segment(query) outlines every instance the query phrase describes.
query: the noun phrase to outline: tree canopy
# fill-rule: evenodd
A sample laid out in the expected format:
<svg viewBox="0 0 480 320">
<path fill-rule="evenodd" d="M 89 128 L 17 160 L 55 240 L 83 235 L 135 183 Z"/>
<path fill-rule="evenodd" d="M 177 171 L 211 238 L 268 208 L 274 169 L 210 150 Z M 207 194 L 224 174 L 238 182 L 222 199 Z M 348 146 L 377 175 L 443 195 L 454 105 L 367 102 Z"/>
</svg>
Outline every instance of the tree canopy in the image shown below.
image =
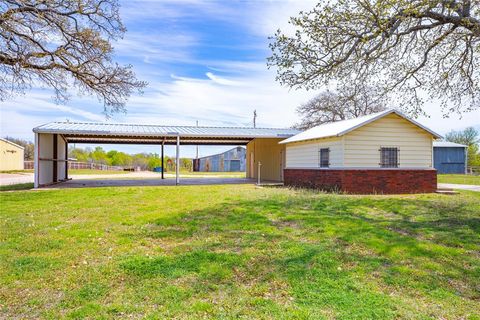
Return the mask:
<svg viewBox="0 0 480 320">
<path fill-rule="evenodd" d="M 327 91 L 322 92 L 306 103 L 297 108 L 297 112 L 301 117 L 301 122 L 293 126 L 301 130 L 304 130 L 326 123 L 349 119 L 385 110 L 386 101 L 371 88 L 347 88 L 341 92 Z"/>
<path fill-rule="evenodd" d="M 33 86 L 41 85 L 53 88 L 58 102 L 63 102 L 69 98 L 68 89 L 73 86 L 81 93 L 96 95 L 100 101 L 104 103 L 104 110 L 107 114 L 124 109 L 125 100 L 135 91 L 140 91 L 147 83 L 137 80 L 130 65 L 122 66 L 112 61 L 113 48 L 111 42 L 122 37 L 126 30 L 120 19 L 118 0 L 51 0 L 45 1 L 23 0 L 0 1 L 0 101 L 9 98 L 12 94 L 21 93 Z"/>
<path fill-rule="evenodd" d="M 445 115 L 451 112 L 461 112 L 474 110 L 480 106 L 480 0 L 338 0 L 334 1 L 322 1 L 312 10 L 291 18 L 290 22 L 296 31 L 293 35 L 279 30 L 271 39 L 272 56 L 268 57 L 268 66 L 277 68 L 277 79 L 283 84 L 296 88 L 317 89 L 326 85 L 334 85 L 340 89 L 346 86 L 368 86 L 381 89 L 382 94 L 396 100 L 395 105 L 408 109 L 413 116 L 422 113 L 425 99 L 437 99 Z"/>
<path fill-rule="evenodd" d="M 101 147 L 98 146 L 93 149 L 89 148 L 73 148 L 69 150 L 69 157 L 77 160 L 75 161 L 102 164 L 113 166 L 134 167 L 139 167 L 143 170 L 151 170 L 156 167 L 161 167 L 161 159 L 159 155 L 155 153 L 145 153 L 129 154 L 115 150 L 111 150 L 107 152 Z M 180 158 L 181 162 L 180 167 L 181 170 L 185 170 L 192 171 L 192 160 L 187 158 Z M 175 170 L 175 161 L 168 161 L 171 159 L 176 160 L 168 156 L 165 156 L 164 163 L 166 172 Z"/>
</svg>

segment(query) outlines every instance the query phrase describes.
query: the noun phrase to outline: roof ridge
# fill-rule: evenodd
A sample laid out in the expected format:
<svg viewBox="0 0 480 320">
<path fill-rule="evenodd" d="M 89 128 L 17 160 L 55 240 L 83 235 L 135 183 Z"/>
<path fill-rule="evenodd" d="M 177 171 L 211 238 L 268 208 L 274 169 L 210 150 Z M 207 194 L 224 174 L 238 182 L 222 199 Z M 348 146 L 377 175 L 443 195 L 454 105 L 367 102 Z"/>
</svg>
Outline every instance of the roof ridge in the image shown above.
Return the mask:
<svg viewBox="0 0 480 320">
<path fill-rule="evenodd" d="M 267 129 L 294 130 L 298 130 L 294 128 L 284 127 L 283 128 L 279 127 L 251 127 L 243 126 L 245 127 L 239 126 L 206 126 L 184 125 L 175 125 L 153 124 L 149 124 L 127 123 L 113 123 L 93 122 L 89 122 L 57 121 L 53 121 L 39 126 L 39 127 L 47 125 L 52 123 L 61 124 L 75 124 L 98 125 L 109 125 L 132 126 L 139 126 L 162 127 L 174 127 L 197 128 L 220 128 L 225 129 L 223 128 L 242 129 Z"/>
<path fill-rule="evenodd" d="M 5 142 L 20 148 L 23 149 L 24 149 L 26 148 L 22 146 L 7 139 L 3 138 L 0 137 L 0 141 L 1 140 Z"/>
</svg>

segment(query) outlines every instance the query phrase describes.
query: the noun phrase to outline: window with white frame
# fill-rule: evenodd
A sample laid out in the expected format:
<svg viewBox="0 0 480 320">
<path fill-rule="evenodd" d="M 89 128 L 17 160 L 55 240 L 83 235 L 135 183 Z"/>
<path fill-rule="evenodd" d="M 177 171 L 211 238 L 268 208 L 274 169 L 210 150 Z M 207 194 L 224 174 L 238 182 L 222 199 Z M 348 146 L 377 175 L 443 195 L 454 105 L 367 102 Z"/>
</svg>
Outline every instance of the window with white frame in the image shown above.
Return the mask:
<svg viewBox="0 0 480 320">
<path fill-rule="evenodd" d="M 399 166 L 399 152 L 398 148 L 394 147 L 382 147 L 380 150 L 380 166 L 383 168 L 395 168 Z"/>
<path fill-rule="evenodd" d="M 319 166 L 322 167 L 329 167 L 330 163 L 329 162 L 329 154 L 330 152 L 329 148 L 321 148 L 319 151 Z"/>
</svg>

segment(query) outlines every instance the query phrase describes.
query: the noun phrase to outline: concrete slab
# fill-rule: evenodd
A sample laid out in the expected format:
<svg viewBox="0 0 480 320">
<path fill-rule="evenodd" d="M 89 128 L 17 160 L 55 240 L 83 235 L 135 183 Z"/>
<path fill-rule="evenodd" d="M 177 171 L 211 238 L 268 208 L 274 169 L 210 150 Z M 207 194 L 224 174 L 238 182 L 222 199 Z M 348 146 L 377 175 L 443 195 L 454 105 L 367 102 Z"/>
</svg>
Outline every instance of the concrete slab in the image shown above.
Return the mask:
<svg viewBox="0 0 480 320">
<path fill-rule="evenodd" d="M 18 184 L 29 183 L 33 183 L 34 179 L 34 174 L 32 173 L 0 173 L 0 186 Z"/>
<path fill-rule="evenodd" d="M 480 186 L 478 185 L 471 185 L 457 184 L 453 184 L 439 183 L 438 186 L 438 188 L 443 189 L 454 189 L 463 190 L 480 192 Z"/>
</svg>

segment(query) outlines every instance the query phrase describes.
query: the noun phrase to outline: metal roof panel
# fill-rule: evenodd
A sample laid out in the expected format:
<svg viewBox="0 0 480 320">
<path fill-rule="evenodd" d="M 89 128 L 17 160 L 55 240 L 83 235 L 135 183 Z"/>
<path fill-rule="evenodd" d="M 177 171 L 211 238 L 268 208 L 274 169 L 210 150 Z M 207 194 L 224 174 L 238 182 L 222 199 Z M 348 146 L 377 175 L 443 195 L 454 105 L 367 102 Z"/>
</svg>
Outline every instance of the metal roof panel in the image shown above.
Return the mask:
<svg viewBox="0 0 480 320">
<path fill-rule="evenodd" d="M 237 137 L 248 138 L 283 138 L 292 136 L 300 132 L 296 129 L 284 128 L 262 128 L 236 127 L 176 126 L 151 125 L 133 124 L 88 123 L 73 122 L 52 122 L 34 128 L 33 131 L 37 133 L 54 133 L 68 135 L 86 135 L 109 136 L 153 137 L 166 136 L 195 137 L 220 137 L 233 138 Z"/>
<path fill-rule="evenodd" d="M 452 142 L 446 141 L 434 141 L 433 143 L 433 147 L 461 147 L 466 148 L 467 146 L 465 145 Z"/>
</svg>

